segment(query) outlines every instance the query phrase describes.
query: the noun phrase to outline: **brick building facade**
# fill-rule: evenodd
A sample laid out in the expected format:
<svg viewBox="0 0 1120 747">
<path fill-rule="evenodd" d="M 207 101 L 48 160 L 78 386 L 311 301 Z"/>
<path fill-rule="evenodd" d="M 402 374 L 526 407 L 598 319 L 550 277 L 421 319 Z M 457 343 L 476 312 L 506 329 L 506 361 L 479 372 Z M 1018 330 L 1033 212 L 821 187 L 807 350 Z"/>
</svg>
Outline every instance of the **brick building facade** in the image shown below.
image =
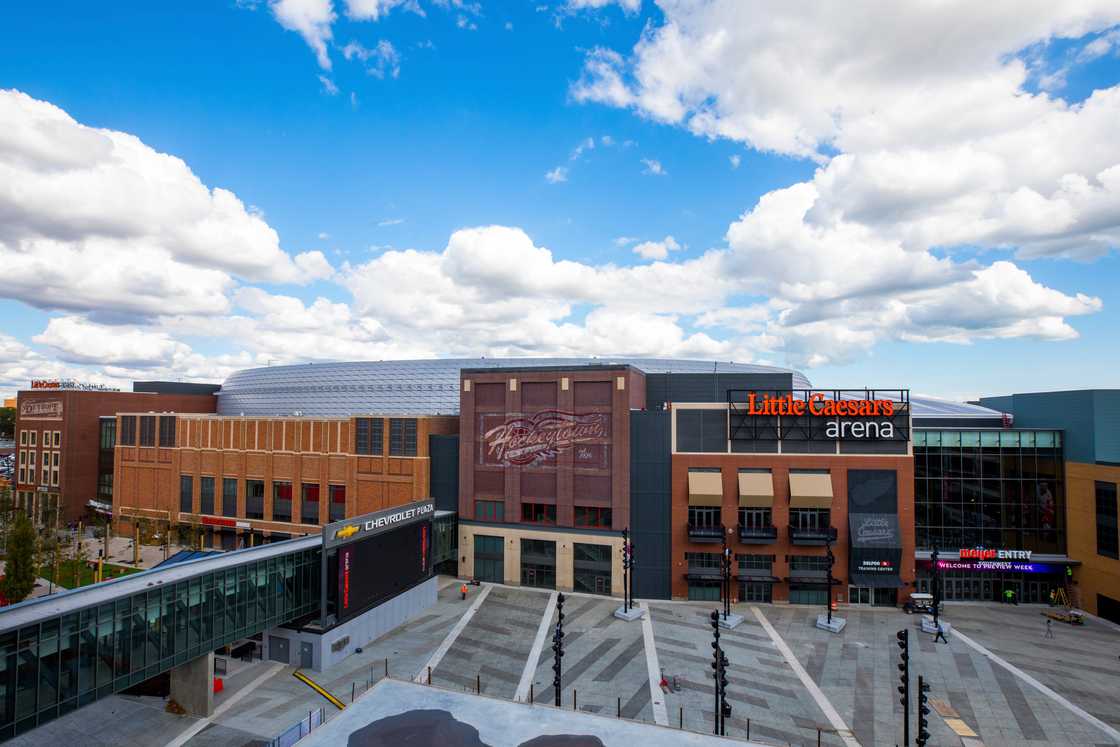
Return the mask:
<svg viewBox="0 0 1120 747">
<path fill-rule="evenodd" d="M 324 523 L 428 498 L 430 491 L 429 436 L 456 432 L 459 420 L 453 416 L 316 418 L 300 417 L 257 418 L 171 414 L 126 413 L 117 416 L 116 481 L 113 500 L 119 516 L 127 522 L 139 518 L 202 531 L 203 545 L 230 548 L 318 532 Z"/>
<path fill-rule="evenodd" d="M 64 524 L 79 520 L 86 515 L 90 500 L 110 503 L 113 489 L 113 418 L 119 411 L 184 412 L 211 413 L 215 411 L 216 399 L 212 393 L 135 392 L 93 391 L 55 388 L 21 391 L 17 394 L 15 500 L 41 523 L 58 521 Z M 175 390 L 175 383 L 163 387 Z"/>
<path fill-rule="evenodd" d="M 460 575 L 499 582 L 604 593 L 621 593 L 620 532 L 630 522 L 630 410 L 645 407 L 645 376 L 631 365 L 545 368 L 463 369 L 460 384 Z"/>
</svg>

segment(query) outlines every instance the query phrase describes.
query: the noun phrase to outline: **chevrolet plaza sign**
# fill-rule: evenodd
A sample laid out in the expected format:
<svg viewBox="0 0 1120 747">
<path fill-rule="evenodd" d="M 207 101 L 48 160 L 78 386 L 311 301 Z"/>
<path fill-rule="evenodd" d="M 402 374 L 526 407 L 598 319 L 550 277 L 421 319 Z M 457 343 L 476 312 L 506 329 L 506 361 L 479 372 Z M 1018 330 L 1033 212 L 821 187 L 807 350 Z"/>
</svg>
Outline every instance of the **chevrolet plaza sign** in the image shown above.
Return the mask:
<svg viewBox="0 0 1120 747">
<path fill-rule="evenodd" d="M 434 503 L 430 501 L 423 503 L 397 507 L 360 516 L 326 525 L 323 530 L 324 546 L 330 547 L 365 538 L 402 524 L 429 519 L 434 515 Z"/>
</svg>

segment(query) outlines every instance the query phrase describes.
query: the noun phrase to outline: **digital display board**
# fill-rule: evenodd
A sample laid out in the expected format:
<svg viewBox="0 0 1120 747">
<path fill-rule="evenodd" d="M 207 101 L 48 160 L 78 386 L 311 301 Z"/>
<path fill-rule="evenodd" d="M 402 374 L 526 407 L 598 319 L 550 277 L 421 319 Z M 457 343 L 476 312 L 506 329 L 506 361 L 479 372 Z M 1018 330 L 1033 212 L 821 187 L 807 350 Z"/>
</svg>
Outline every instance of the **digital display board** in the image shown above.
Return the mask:
<svg viewBox="0 0 1120 747">
<path fill-rule="evenodd" d="M 976 560 L 938 560 L 937 565 L 940 570 L 947 570 L 1004 571 L 1026 573 L 1040 573 L 1045 574 L 1062 573 L 1064 566 L 1055 564 L 1036 562 Z"/>
<path fill-rule="evenodd" d="M 331 564 L 336 584 L 333 595 L 337 620 L 341 622 L 362 613 L 378 603 L 407 590 L 430 575 L 431 524 L 428 520 L 406 524 L 376 535 L 339 546 Z"/>
</svg>

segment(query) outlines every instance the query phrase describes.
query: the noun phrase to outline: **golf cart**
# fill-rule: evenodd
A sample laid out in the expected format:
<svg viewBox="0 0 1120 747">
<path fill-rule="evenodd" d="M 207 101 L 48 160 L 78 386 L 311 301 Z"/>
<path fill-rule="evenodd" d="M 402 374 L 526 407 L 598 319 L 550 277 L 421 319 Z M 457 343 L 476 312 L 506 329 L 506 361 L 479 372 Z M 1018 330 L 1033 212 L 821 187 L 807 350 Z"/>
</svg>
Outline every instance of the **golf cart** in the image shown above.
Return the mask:
<svg viewBox="0 0 1120 747">
<path fill-rule="evenodd" d="M 934 611 L 934 606 L 933 595 L 926 593 L 913 593 L 903 606 L 903 611 L 907 614 L 921 613 L 932 614 Z"/>
</svg>

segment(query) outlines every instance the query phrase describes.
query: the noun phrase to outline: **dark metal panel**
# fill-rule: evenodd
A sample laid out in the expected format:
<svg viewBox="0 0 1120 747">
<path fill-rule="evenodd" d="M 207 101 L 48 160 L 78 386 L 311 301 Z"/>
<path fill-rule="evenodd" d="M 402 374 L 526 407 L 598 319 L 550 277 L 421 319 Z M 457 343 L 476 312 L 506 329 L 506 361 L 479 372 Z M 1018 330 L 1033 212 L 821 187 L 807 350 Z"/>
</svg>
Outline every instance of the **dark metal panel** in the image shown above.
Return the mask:
<svg viewBox="0 0 1120 747">
<path fill-rule="evenodd" d="M 437 510 L 458 511 L 459 476 L 459 435 L 429 435 L 430 473 L 430 495 L 434 499 Z"/>
<path fill-rule="evenodd" d="M 630 415 L 630 490 L 630 528 L 635 551 L 636 564 L 633 585 L 634 596 L 641 598 L 666 599 L 671 598 L 671 487 L 670 420 L 668 411 L 635 412 Z"/>
<path fill-rule="evenodd" d="M 646 406 L 648 410 L 663 410 L 666 402 L 726 402 L 729 389 L 787 390 L 793 388 L 793 373 L 646 373 Z"/>
</svg>

